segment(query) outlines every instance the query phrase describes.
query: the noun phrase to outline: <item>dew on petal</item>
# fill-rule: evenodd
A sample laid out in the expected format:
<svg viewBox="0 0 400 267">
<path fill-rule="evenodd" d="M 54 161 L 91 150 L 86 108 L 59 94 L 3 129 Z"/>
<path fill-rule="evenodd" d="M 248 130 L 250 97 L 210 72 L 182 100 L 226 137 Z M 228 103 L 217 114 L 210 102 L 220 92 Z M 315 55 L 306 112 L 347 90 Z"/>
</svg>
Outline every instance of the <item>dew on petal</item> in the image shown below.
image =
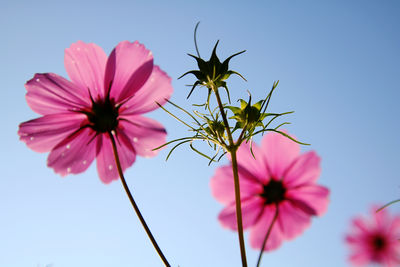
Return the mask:
<svg viewBox="0 0 400 267">
<path fill-rule="evenodd" d="M 136 137 L 135 137 L 133 138 L 133 142 L 136 142 L 134 143 L 138 142 L 138 138 Z"/>
<path fill-rule="evenodd" d="M 155 83 L 163 83 L 159 86 L 167 89 L 162 98 L 168 97 L 172 88 L 171 82 L 167 79 L 157 80 L 159 68 L 157 66 L 157 74 L 153 74 L 156 78 L 149 77 L 148 68 L 152 67 L 152 52 L 138 42 L 122 42 L 112 51 L 117 51 L 117 56 L 111 53 L 110 58 L 96 45 L 78 41 L 65 50 L 64 60 L 69 80 L 54 73 L 35 74 L 32 79 L 27 82 L 26 87 L 29 92 L 28 103 L 37 112 L 44 115 L 38 123 L 29 121 L 28 125 L 21 125 L 18 131 L 21 141 L 25 142 L 30 148 L 43 152 L 50 152 L 47 162 L 49 167 L 53 168 L 56 173 L 63 175 L 71 173 L 79 173 L 85 171 L 96 157 L 100 158 L 97 152 L 102 150 L 103 162 L 97 170 L 102 181 L 108 182 L 116 176 L 118 169 L 113 160 L 107 162 L 112 155 L 116 144 L 122 152 L 127 151 L 121 157 L 121 163 L 124 170 L 134 163 L 136 152 L 131 145 L 138 142 L 138 138 L 133 138 L 129 129 L 118 128 L 119 118 L 119 108 L 124 102 L 116 104 L 118 95 L 125 97 L 124 83 L 130 82 L 130 77 L 124 77 L 125 73 L 130 73 L 139 67 L 141 73 L 147 72 L 146 80 L 134 83 L 138 91 L 142 86 L 146 91 L 141 98 L 150 103 L 161 97 L 151 92 L 153 88 L 149 88 L 145 83 L 149 79 Z M 116 61 L 111 64 L 118 73 L 114 78 L 120 79 L 114 85 L 123 87 L 115 89 L 121 93 L 105 94 L 98 93 L 103 90 L 104 78 L 104 72 L 110 60 Z M 164 139 L 165 135 L 153 136 L 151 129 L 148 137 L 145 129 L 137 136 L 145 136 L 150 139 Z M 146 106 L 143 112 L 148 110 L 146 103 L 136 103 L 131 104 L 125 104 L 124 108 L 133 108 L 137 104 L 139 109 Z M 121 131 L 121 136 L 124 140 L 115 144 L 113 136 L 117 137 L 116 130 Z M 58 115 L 71 114 L 71 118 L 64 122 L 58 120 Z M 147 64 L 143 69 L 135 63 L 129 63 L 137 60 Z M 129 59 L 119 57 L 120 50 L 123 56 L 127 55 Z M 105 138 L 103 142 L 98 142 L 97 137 Z M 83 97 L 78 95 L 80 90 L 84 92 Z M 97 120 L 101 121 L 101 125 L 97 126 Z M 112 147 L 110 147 L 109 141 L 113 142 Z M 79 142 L 82 147 L 75 145 Z M 96 125 L 92 120 L 96 120 Z M 112 136 L 108 136 L 111 131 Z M 120 71 L 123 75 L 119 75 Z"/>
</svg>

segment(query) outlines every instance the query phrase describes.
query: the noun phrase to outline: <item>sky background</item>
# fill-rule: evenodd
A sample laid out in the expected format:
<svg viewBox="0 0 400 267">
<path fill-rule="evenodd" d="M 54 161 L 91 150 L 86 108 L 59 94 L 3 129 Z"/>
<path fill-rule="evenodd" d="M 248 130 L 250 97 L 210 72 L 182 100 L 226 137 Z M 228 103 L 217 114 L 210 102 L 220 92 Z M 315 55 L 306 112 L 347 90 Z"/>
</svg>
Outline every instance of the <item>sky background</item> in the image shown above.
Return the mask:
<svg viewBox="0 0 400 267">
<path fill-rule="evenodd" d="M 230 89 L 232 99 L 247 98 L 246 90 L 251 90 L 254 99 L 265 98 L 274 80 L 281 80 L 270 106 L 272 112 L 296 111 L 285 119 L 293 123 L 285 128 L 301 140 L 313 144 L 302 151 L 316 150 L 322 159 L 322 173 L 318 183 L 331 188 L 330 203 L 327 213 L 322 217 L 313 219 L 311 227 L 293 241 L 283 243 L 281 249 L 264 254 L 262 266 L 283 266 L 333 267 L 347 266 L 348 249 L 343 241 L 352 216 L 367 213 L 371 204 L 388 202 L 400 196 L 399 166 L 400 132 L 399 120 L 400 34 L 400 5 L 398 1 L 180 1 L 17 1 L 7 0 L 0 3 L 0 56 L 1 100 L 0 110 L 2 121 L 0 147 L 1 176 L 0 183 L 0 266 L 8 267 L 47 266 L 60 267 L 163 266 L 134 213 L 119 180 L 105 186 L 99 179 L 94 164 L 84 173 L 62 178 L 46 167 L 46 154 L 35 153 L 18 140 L 17 132 L 19 123 L 38 117 L 26 104 L 24 83 L 36 73 L 51 72 L 67 77 L 63 61 L 65 49 L 78 40 L 97 43 L 108 53 L 122 40 L 138 40 L 154 53 L 155 63 L 171 76 L 174 88 L 173 101 L 187 108 L 202 101 L 206 95 L 205 90 L 196 90 L 188 103 L 186 99 L 193 77 L 176 80 L 183 73 L 196 67 L 195 61 L 185 54 L 194 53 L 193 32 L 196 22 L 201 21 L 198 33 L 199 53 L 207 60 L 216 41 L 220 40 L 218 50 L 221 60 L 242 49 L 248 51 L 233 59 L 230 67 L 246 76 L 247 82 L 232 76 Z M 241 266 L 236 233 L 223 229 L 215 218 L 223 207 L 210 195 L 209 180 L 217 167 L 226 164 L 226 160 L 208 167 L 208 161 L 182 145 L 166 163 L 167 149 L 154 159 L 139 158 L 125 173 L 129 185 L 140 208 L 159 244 L 172 265 L 182 267 L 211 266 Z M 169 133 L 168 140 L 188 135 L 186 128 L 159 109 L 147 115 L 162 122 Z M 255 266 L 258 252 L 250 248 L 246 233 L 246 240 L 249 266 Z M 389 208 L 391 212 L 400 213 L 399 204 Z"/>
</svg>

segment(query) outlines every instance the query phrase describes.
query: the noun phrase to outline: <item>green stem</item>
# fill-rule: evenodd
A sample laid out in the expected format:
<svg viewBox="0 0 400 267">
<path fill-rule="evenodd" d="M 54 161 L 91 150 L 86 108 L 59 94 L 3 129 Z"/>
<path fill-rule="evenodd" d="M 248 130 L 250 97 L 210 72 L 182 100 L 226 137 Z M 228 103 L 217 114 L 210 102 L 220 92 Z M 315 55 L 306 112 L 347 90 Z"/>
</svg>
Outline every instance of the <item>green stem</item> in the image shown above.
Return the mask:
<svg viewBox="0 0 400 267">
<path fill-rule="evenodd" d="M 112 143 L 113 151 L 115 160 L 120 178 L 121 180 L 126 193 L 139 219 L 148 236 L 157 252 L 163 262 L 165 266 L 169 267 L 171 266 L 168 262 L 158 245 L 150 230 L 145 221 L 131 193 L 124 177 L 119 158 L 118 154 L 115 140 L 112 132 L 108 132 L 110 138 Z"/>
<path fill-rule="evenodd" d="M 238 146 L 234 142 L 232 135 L 222 102 L 221 101 L 218 91 L 218 89 L 214 90 L 213 88 L 223 120 L 225 128 L 228 138 L 229 145 L 226 149 L 231 155 L 232 169 L 234 178 L 235 194 L 236 214 L 238 233 L 239 242 L 241 255 L 242 265 L 243 267 L 247 267 L 247 263 L 245 247 L 243 231 L 242 212 L 241 208 L 240 185 L 238 171 L 238 167 L 236 153 Z M 240 144 L 241 140 L 236 141 Z"/>
<path fill-rule="evenodd" d="M 242 261 L 242 265 L 243 267 L 247 267 L 247 262 L 245 248 L 243 230 L 242 213 L 241 206 L 240 187 L 238 171 L 237 159 L 236 154 L 236 150 L 231 152 L 232 169 L 234 177 L 235 193 L 236 215 L 238 230 L 238 235 L 240 247 Z"/>
<path fill-rule="evenodd" d="M 271 223 L 269 227 L 266 235 L 264 239 L 263 244 L 261 248 L 257 263 L 256 267 L 259 267 L 263 253 L 265 247 L 268 239 L 272 230 L 272 228 L 277 219 L 279 211 L 278 208 L 278 204 L 276 204 L 276 207 L 275 214 Z"/>
</svg>

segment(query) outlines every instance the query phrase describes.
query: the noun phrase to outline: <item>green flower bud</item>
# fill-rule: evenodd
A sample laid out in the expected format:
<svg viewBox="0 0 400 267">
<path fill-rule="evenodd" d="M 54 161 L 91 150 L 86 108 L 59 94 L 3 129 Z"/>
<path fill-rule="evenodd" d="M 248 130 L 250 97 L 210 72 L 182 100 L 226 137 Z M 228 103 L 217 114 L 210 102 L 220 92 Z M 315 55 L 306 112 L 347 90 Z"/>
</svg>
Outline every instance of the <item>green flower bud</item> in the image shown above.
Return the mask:
<svg viewBox="0 0 400 267">
<path fill-rule="evenodd" d="M 267 113 L 262 113 L 261 109 L 265 100 L 261 100 L 251 106 L 251 95 L 248 103 L 242 99 L 240 99 L 240 107 L 229 106 L 225 107 L 229 109 L 233 112 L 234 116 L 230 117 L 230 119 L 236 119 L 236 124 L 234 130 L 238 129 L 242 129 L 246 128 L 248 132 L 252 133 L 257 126 L 263 126 L 262 120 L 267 116 Z"/>
<path fill-rule="evenodd" d="M 209 94 L 211 93 L 211 89 L 215 90 L 222 87 L 228 90 L 226 84 L 225 80 L 227 80 L 231 74 L 235 74 L 239 76 L 245 80 L 245 79 L 242 75 L 235 71 L 230 70 L 228 65 L 230 60 L 234 57 L 245 52 L 245 50 L 232 55 L 225 60 L 225 61 L 221 63 L 216 53 L 216 49 L 219 42 L 218 40 L 215 45 L 211 56 L 208 62 L 199 57 L 189 54 L 188 55 L 194 58 L 197 62 L 199 70 L 192 70 L 185 73 L 177 79 L 179 79 L 183 77 L 188 74 L 192 74 L 196 76 L 197 80 L 194 84 L 187 98 L 189 98 L 195 87 L 199 85 L 207 87 L 209 90 Z"/>
</svg>

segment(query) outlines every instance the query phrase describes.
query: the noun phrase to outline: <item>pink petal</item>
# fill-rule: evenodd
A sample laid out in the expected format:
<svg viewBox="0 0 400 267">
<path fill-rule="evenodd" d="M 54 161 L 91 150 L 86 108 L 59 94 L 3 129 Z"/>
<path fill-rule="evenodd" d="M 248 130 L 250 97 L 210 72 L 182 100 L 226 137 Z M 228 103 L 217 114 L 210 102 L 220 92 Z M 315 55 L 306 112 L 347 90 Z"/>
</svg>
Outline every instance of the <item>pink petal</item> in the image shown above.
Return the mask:
<svg viewBox="0 0 400 267">
<path fill-rule="evenodd" d="M 210 179 L 210 185 L 213 196 L 220 202 L 227 205 L 235 201 L 234 180 L 232 170 L 232 166 L 228 165 L 216 169 L 214 176 Z M 254 196 L 262 192 L 263 188 L 261 184 L 257 182 L 254 182 L 255 178 L 250 178 L 245 175 L 241 173 L 239 175 L 240 179 L 239 183 L 240 183 L 241 198 L 245 199 L 249 197 Z"/>
<path fill-rule="evenodd" d="M 264 200 L 260 197 L 252 197 L 241 201 L 242 217 L 243 228 L 245 229 L 252 226 L 256 223 L 260 216 L 263 210 L 264 206 Z M 227 206 L 226 208 L 222 210 L 218 217 L 221 224 L 225 227 L 233 230 L 237 230 L 236 206 L 237 204 L 233 203 Z"/>
<path fill-rule="evenodd" d="M 370 210 L 370 212 L 372 215 L 374 219 L 374 222 L 376 226 L 376 228 L 382 231 L 385 231 L 390 223 L 391 223 L 391 218 L 389 214 L 386 209 L 383 209 L 378 212 L 376 212 L 379 208 L 381 206 L 375 205 L 373 205 Z"/>
<path fill-rule="evenodd" d="M 46 115 L 37 119 L 31 120 L 20 124 L 18 133 L 20 137 L 20 140 L 26 143 L 28 147 L 37 152 L 48 152 L 54 147 L 68 136 L 81 127 L 82 123 L 86 118 L 85 115 L 77 113 L 66 113 L 62 114 L 58 114 Z"/>
<path fill-rule="evenodd" d="M 96 145 L 95 139 L 96 133 L 92 129 L 88 128 L 84 128 L 70 135 L 57 145 L 51 152 L 48 157 L 47 165 L 52 168 L 53 168 L 55 172 L 63 176 L 71 173 L 75 174 L 80 173 L 84 171 L 88 168 L 95 157 L 96 151 L 95 147 Z"/>
<path fill-rule="evenodd" d="M 159 106 L 155 103 L 157 102 L 162 105 L 169 99 L 173 91 L 173 88 L 171 82 L 171 78 L 157 66 L 154 66 L 153 70 L 150 76 L 146 82 L 128 102 L 122 108 L 126 109 L 125 114 L 141 114 L 157 109 Z"/>
<path fill-rule="evenodd" d="M 310 215 L 317 215 L 319 216 L 326 212 L 329 201 L 328 197 L 329 195 L 329 190 L 325 187 L 317 185 L 306 185 L 295 188 L 291 189 L 289 188 L 285 195 L 287 199 L 289 199 L 293 205 L 294 205 Z"/>
<path fill-rule="evenodd" d="M 360 238 L 360 235 L 352 234 L 354 235 L 346 235 L 345 240 L 349 245 L 355 247 L 359 247 L 363 245 L 364 245 L 364 241 Z"/>
<path fill-rule="evenodd" d="M 390 224 L 390 228 L 389 226 L 388 231 L 391 235 L 395 236 L 398 236 L 400 239 L 400 216 L 396 215 L 397 216 L 393 216 L 392 222 Z M 400 246 L 400 242 L 398 242 L 399 244 Z"/>
<path fill-rule="evenodd" d="M 268 167 L 266 165 L 263 154 L 265 153 L 257 144 L 253 143 L 252 145 L 252 149 L 254 157 L 251 152 L 249 143 L 242 143 L 237 152 L 237 159 L 239 167 L 243 172 L 247 172 L 251 174 L 259 181 L 265 185 L 269 180 L 271 175 L 268 171 Z"/>
<path fill-rule="evenodd" d="M 110 55 L 107 62 L 104 87 L 108 89 L 112 83 L 110 94 L 111 98 L 114 98 L 117 103 L 120 103 L 132 96 L 145 84 L 153 70 L 153 58 L 152 53 L 141 44 L 137 42 L 131 43 L 127 41 L 123 41 L 116 46 Z"/>
<path fill-rule="evenodd" d="M 398 239 L 397 239 L 396 239 L 394 244 L 392 244 L 391 249 L 388 253 L 389 254 L 384 255 L 384 261 L 386 261 L 387 266 L 399 266 L 400 262 L 400 243 Z M 398 236 L 396 237 L 398 238 Z"/>
<path fill-rule="evenodd" d="M 386 255 L 388 254 L 383 255 L 382 264 L 383 262 L 382 266 L 388 267 L 392 267 L 399 266 L 400 263 L 399 254 L 398 252 L 391 255 Z"/>
<path fill-rule="evenodd" d="M 314 183 L 319 177 L 321 171 L 320 164 L 320 159 L 314 151 L 311 151 L 297 157 L 288 168 L 285 173 L 283 179 L 285 183 L 288 187 L 293 187 L 301 185 L 307 183 Z"/>
<path fill-rule="evenodd" d="M 281 231 L 286 239 L 292 239 L 303 233 L 305 229 L 309 227 L 311 222 L 310 215 L 305 213 L 300 209 L 294 206 L 288 201 L 284 201 L 279 204 L 279 212 L 278 216 L 277 227 L 279 225 Z"/>
<path fill-rule="evenodd" d="M 356 232 L 361 232 L 363 234 L 369 234 L 370 230 L 369 229 L 370 225 L 368 225 L 366 220 L 362 217 L 358 217 L 354 219 L 353 218 L 352 225 L 353 225 Z"/>
<path fill-rule="evenodd" d="M 262 143 L 261 148 L 262 150 L 269 169 L 269 173 L 277 179 L 281 179 L 283 176 L 285 171 L 292 163 L 298 156 L 300 152 L 300 148 L 299 144 L 280 134 L 276 133 L 269 133 L 262 139 Z"/>
<path fill-rule="evenodd" d="M 152 157 L 158 154 L 159 150 L 152 150 L 166 143 L 166 131 L 162 125 L 158 122 L 152 119 L 143 117 L 138 115 L 121 115 L 121 119 L 119 123 L 119 128 L 126 134 L 133 145 L 134 149 L 138 155 L 145 157 Z"/>
<path fill-rule="evenodd" d="M 45 73 L 43 74 L 35 74 L 34 78 L 28 81 L 25 85 L 27 91 L 26 98 L 28 105 L 36 112 L 43 115 L 58 113 L 62 113 L 69 111 L 79 110 L 83 107 L 89 106 L 87 97 L 85 97 L 86 93 L 66 79 L 53 73 Z"/>
<path fill-rule="evenodd" d="M 98 97 L 104 98 L 104 88 L 103 88 L 105 68 L 107 59 L 107 56 L 101 48 L 95 44 L 91 43 L 87 44 L 79 40 L 77 43 L 73 43 L 69 48 L 65 49 L 64 65 L 71 80 L 74 83 L 88 96 L 88 89 L 94 99 L 98 99 Z"/>
<path fill-rule="evenodd" d="M 107 184 L 115 180 L 119 179 L 119 174 L 116 166 L 112 144 L 110 137 L 106 134 L 102 134 L 98 136 L 97 150 L 98 154 L 97 157 L 97 168 L 99 176 L 102 182 Z M 116 143 L 117 151 L 121 165 L 122 171 L 125 171 L 128 167 L 132 165 L 136 158 L 136 153 L 129 140 L 125 134 L 117 129 L 117 132 L 114 136 Z"/>
<path fill-rule="evenodd" d="M 275 215 L 275 209 L 276 209 L 274 205 L 269 205 L 265 207 L 262 215 L 256 224 L 251 228 L 250 235 L 250 245 L 255 249 L 261 249 L 269 227 L 271 224 Z M 279 226 L 275 222 L 273 226 L 269 237 L 266 244 L 264 251 L 276 250 L 275 249 L 279 248 L 284 238 Z"/>
<path fill-rule="evenodd" d="M 349 257 L 349 261 L 355 266 L 364 266 L 368 264 L 370 260 L 369 257 L 368 253 L 363 251 L 359 251 L 359 252 L 354 253 Z"/>
</svg>

